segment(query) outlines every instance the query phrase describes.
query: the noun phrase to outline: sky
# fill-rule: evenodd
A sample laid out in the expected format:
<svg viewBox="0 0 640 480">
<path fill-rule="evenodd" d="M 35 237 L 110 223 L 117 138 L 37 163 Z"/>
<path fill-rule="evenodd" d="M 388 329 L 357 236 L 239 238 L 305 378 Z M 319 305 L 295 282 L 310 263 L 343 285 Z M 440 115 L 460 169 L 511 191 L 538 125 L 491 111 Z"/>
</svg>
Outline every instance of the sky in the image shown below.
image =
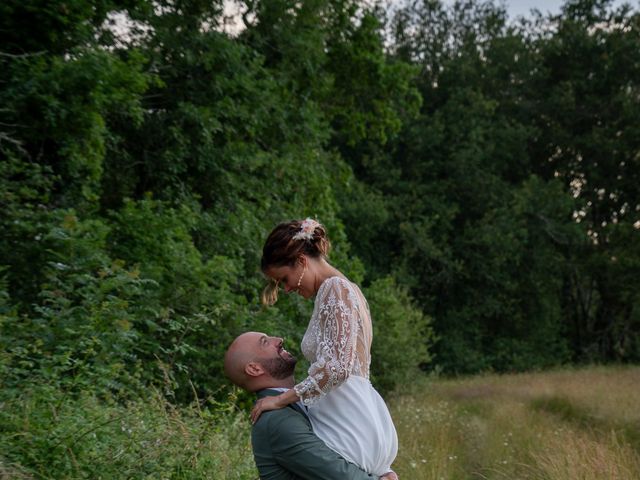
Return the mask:
<svg viewBox="0 0 640 480">
<path fill-rule="evenodd" d="M 493 2 L 506 4 L 508 14 L 511 20 L 519 16 L 530 16 L 531 9 L 538 9 L 543 15 L 550 14 L 556 14 L 560 13 L 560 9 L 566 0 L 495 0 Z M 229 17 L 229 23 L 224 27 L 224 31 L 231 34 L 237 34 L 242 28 L 242 24 L 238 14 L 237 4 L 232 0 L 223 0 L 224 4 L 225 15 Z M 123 14 L 120 12 L 110 16 L 115 23 L 114 30 L 121 36 L 127 36 L 126 32 L 131 29 L 131 21 Z M 613 0 L 612 4 L 615 9 L 625 3 L 629 4 L 636 10 L 640 10 L 640 0 Z M 404 4 L 407 0 L 387 0 L 386 4 L 392 7 Z M 445 4 L 454 2 L 454 0 L 442 0 Z"/>
<path fill-rule="evenodd" d="M 509 17 L 514 18 L 517 16 L 529 16 L 531 9 L 539 9 L 543 14 L 549 13 L 556 14 L 560 12 L 560 8 L 564 2 L 563 0 L 504 0 L 504 3 L 507 7 Z M 627 0 L 627 2 L 620 0 L 614 0 L 613 5 L 615 7 L 622 5 L 624 3 L 628 3 L 637 9 L 638 7 L 638 0 Z"/>
</svg>

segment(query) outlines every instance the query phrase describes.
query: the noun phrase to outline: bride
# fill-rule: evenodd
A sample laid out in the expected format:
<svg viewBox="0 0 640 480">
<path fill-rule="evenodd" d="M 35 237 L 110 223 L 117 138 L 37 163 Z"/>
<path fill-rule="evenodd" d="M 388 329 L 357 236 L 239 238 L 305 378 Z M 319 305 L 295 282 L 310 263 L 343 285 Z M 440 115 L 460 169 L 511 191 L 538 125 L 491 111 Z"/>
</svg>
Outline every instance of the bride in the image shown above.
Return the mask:
<svg viewBox="0 0 640 480">
<path fill-rule="evenodd" d="M 282 408 L 291 403 L 301 400 L 307 407 L 314 432 L 332 449 L 370 474 L 381 476 L 388 474 L 395 476 L 390 470 L 397 453 L 398 444 L 396 431 L 385 403 L 369 381 L 370 351 L 372 339 L 372 327 L 368 304 L 360 289 L 326 261 L 330 246 L 324 227 L 314 219 L 279 224 L 271 233 L 264 244 L 261 268 L 270 281 L 263 294 L 263 303 L 271 305 L 277 300 L 278 288 L 281 284 L 286 292 L 294 292 L 307 299 L 315 296 L 314 311 L 301 345 L 303 354 L 311 363 L 307 377 L 293 388 L 277 396 L 263 398 L 257 402 L 251 414 L 251 419 L 254 424 L 262 412 Z"/>
</svg>

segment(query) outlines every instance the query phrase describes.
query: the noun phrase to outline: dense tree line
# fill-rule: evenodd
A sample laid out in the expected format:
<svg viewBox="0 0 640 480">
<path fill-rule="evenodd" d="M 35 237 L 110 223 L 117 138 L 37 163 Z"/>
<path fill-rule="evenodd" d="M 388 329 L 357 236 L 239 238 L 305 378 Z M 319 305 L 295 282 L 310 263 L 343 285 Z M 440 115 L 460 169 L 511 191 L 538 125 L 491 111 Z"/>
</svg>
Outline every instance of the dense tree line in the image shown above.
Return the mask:
<svg viewBox="0 0 640 480">
<path fill-rule="evenodd" d="M 365 281 L 365 266 L 350 250 L 337 194 L 354 188 L 355 176 L 332 142 L 352 143 L 365 139 L 380 145 L 400 130 L 400 111 L 417 111 L 419 95 L 411 84 L 413 69 L 386 59 L 381 26 L 375 15 L 350 2 L 266 2 L 241 4 L 246 27 L 235 37 L 222 32 L 223 4 L 209 1 L 163 2 L 134 1 L 6 2 L 0 8 L 1 61 L 2 237 L 0 248 L 2 271 L 2 390 L 19 392 L 26 385 L 56 385 L 66 391 L 135 397 L 154 384 L 178 400 L 226 396 L 221 366 L 223 352 L 233 336 L 249 328 L 282 335 L 295 352 L 311 312 L 309 303 L 289 297 L 270 310 L 261 307 L 258 294 L 266 282 L 258 270 L 262 243 L 277 221 L 314 215 L 327 225 L 334 246 L 331 260 L 358 282 Z M 429 317 L 416 306 L 405 288 L 389 274 L 365 282 L 380 335 L 373 373 L 380 387 L 391 388 L 427 360 L 432 334 Z M 345 63 L 357 62 L 364 97 L 355 103 L 349 92 L 355 79 L 341 70 Z M 28 34 L 34 24 L 42 27 L 34 37 Z"/>
<path fill-rule="evenodd" d="M 511 370 L 552 365 L 562 361 L 637 361 L 640 354 L 639 279 L 640 199 L 638 190 L 640 116 L 640 16 L 625 6 L 613 10 L 607 1 L 567 1 L 558 16 L 539 16 L 516 23 L 506 22 L 504 11 L 489 3 L 460 2 L 448 9 L 429 1 L 403 9 L 394 21 L 394 56 L 421 67 L 417 82 L 424 103 L 418 120 L 407 124 L 390 154 L 383 160 L 398 171 L 396 187 L 375 178 L 366 181 L 395 196 L 390 221 L 401 228 L 391 267 L 407 280 L 418 303 L 433 316 L 440 341 L 437 347 L 439 361 L 446 370 L 472 372 L 481 369 Z M 375 256 L 361 253 L 367 265 Z"/>
<path fill-rule="evenodd" d="M 269 0 L 236 2 L 242 25 L 233 35 L 225 31 L 224 3 L 210 0 L 74 0 L 63 2 L 24 0 L 0 4 L 0 335 L 0 384 L 5 393 L 41 383 L 72 392 L 87 389 L 102 395 L 136 396 L 151 384 L 182 401 L 197 395 L 224 396 L 221 355 L 233 335 L 250 328 L 284 335 L 295 352 L 310 313 L 310 305 L 291 296 L 269 310 L 258 305 L 263 280 L 258 267 L 262 242 L 276 222 L 313 215 L 327 225 L 334 246 L 331 261 L 366 288 L 376 326 L 373 359 L 374 380 L 385 390 L 407 380 L 420 367 L 453 373 L 538 368 L 576 361 L 636 361 L 640 359 L 640 15 L 626 6 L 615 9 L 603 0 L 570 0 L 559 15 L 509 21 L 501 5 L 460 0 L 449 7 L 437 1 L 412 2 L 391 12 L 353 0 Z"/>
</svg>

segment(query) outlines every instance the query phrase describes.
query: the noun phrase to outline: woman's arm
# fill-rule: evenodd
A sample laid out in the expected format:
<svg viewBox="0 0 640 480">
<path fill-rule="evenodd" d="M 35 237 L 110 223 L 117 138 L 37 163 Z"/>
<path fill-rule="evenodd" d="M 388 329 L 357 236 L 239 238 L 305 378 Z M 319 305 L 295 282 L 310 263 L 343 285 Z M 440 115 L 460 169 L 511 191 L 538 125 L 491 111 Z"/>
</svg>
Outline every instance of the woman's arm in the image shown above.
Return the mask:
<svg viewBox="0 0 640 480">
<path fill-rule="evenodd" d="M 317 340 L 316 361 L 310 366 L 307 377 L 293 388 L 304 404 L 309 405 L 346 381 L 352 372 L 356 357 L 356 347 L 359 328 L 359 313 L 357 309 L 357 298 L 345 280 L 339 278 L 329 279 L 330 283 L 324 290 L 321 298 L 317 299 L 318 305 L 316 334 Z"/>
<path fill-rule="evenodd" d="M 255 423 L 262 412 L 282 408 L 301 399 L 305 405 L 310 405 L 316 400 L 341 384 L 350 376 L 356 356 L 356 346 L 358 331 L 358 312 L 356 306 L 357 299 L 342 279 L 329 279 L 332 283 L 324 290 L 322 298 L 318 298 L 318 346 L 316 354 L 317 360 L 309 367 L 309 376 L 292 389 L 280 395 L 261 399 L 255 404 L 251 414 L 251 422 Z"/>
<path fill-rule="evenodd" d="M 299 401 L 299 398 L 294 389 L 291 389 L 276 396 L 269 396 L 258 400 L 252 410 L 250 415 L 251 423 L 255 424 L 262 412 L 283 408 L 292 403 Z"/>
</svg>

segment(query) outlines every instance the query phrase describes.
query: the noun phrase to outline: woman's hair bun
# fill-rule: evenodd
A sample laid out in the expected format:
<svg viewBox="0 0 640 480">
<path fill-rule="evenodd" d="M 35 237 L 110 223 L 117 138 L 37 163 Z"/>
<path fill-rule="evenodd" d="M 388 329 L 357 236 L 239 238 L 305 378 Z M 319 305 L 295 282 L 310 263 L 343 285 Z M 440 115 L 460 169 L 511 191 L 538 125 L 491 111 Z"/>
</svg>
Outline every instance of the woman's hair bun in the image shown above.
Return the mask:
<svg viewBox="0 0 640 480">
<path fill-rule="evenodd" d="M 319 224 L 315 227 L 311 241 L 320 255 L 327 257 L 329 253 L 330 249 L 330 242 L 327 235 L 325 227 L 321 224 L 317 223 Z"/>
</svg>

